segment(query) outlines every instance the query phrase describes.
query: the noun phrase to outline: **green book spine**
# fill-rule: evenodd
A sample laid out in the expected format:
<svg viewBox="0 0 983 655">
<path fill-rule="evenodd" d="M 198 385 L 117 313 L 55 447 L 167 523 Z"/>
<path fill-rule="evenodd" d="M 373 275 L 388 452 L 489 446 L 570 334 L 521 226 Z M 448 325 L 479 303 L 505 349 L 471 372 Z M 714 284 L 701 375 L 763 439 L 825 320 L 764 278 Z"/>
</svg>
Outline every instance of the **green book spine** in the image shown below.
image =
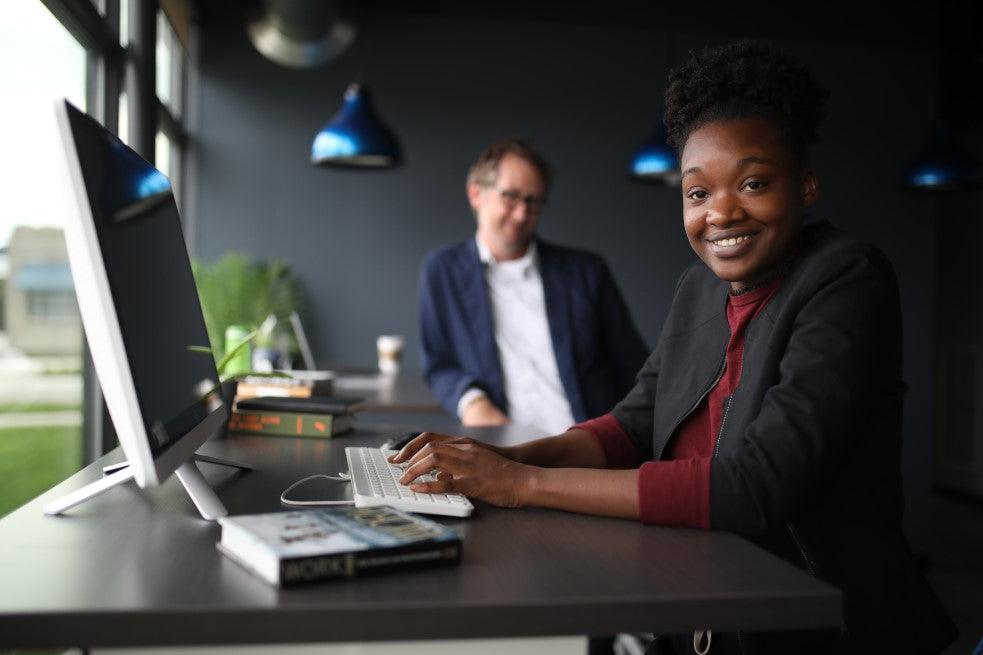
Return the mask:
<svg viewBox="0 0 983 655">
<path fill-rule="evenodd" d="M 353 417 L 349 414 L 338 415 L 265 411 L 245 411 L 233 410 L 229 423 L 229 431 L 253 434 L 331 438 L 329 437 L 351 430 L 353 426 Z"/>
</svg>

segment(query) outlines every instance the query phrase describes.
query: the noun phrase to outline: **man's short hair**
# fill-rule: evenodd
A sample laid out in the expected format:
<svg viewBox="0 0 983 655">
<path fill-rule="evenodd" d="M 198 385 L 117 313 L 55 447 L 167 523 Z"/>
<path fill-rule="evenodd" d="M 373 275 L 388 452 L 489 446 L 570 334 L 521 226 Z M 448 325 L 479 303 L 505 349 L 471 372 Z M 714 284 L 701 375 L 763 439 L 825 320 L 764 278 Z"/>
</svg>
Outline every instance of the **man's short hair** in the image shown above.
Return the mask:
<svg viewBox="0 0 983 655">
<path fill-rule="evenodd" d="M 524 139 L 514 138 L 508 138 L 494 143 L 481 152 L 476 160 L 472 165 L 467 176 L 467 184 L 476 184 L 480 186 L 493 186 L 496 182 L 499 164 L 504 157 L 509 154 L 517 156 L 526 161 L 538 171 L 543 180 L 547 196 L 552 184 L 552 168 L 543 155 L 536 150 Z"/>
</svg>

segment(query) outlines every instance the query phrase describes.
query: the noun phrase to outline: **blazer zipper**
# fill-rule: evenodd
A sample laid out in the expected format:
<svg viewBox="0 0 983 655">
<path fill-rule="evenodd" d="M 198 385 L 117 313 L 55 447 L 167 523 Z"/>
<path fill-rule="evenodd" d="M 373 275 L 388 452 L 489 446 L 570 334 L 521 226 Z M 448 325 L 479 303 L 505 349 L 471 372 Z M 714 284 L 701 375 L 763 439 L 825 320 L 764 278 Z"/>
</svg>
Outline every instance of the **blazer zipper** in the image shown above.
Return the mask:
<svg viewBox="0 0 983 655">
<path fill-rule="evenodd" d="M 790 522 L 786 527 L 788 532 L 799 551 L 800 555 L 806 564 L 808 570 L 813 577 L 818 577 L 817 568 L 815 564 L 806 551 L 802 542 L 793 526 Z"/>
<path fill-rule="evenodd" d="M 719 382 L 723 375 L 726 367 L 726 348 L 717 372 L 712 380 L 690 408 L 684 413 L 680 417 L 675 423 L 669 433 L 666 442 L 666 444 L 681 424 L 699 405 Z"/>
<path fill-rule="evenodd" d="M 808 554 L 801 539 L 791 523 L 786 524 L 788 532 L 796 546 L 801 556 L 805 563 L 810 574 L 814 577 L 819 578 L 818 571 L 818 567 L 813 560 Z M 840 636 L 845 638 L 850 636 L 850 632 L 844 623 L 840 628 Z"/>
<path fill-rule="evenodd" d="M 715 458 L 719 452 L 720 442 L 726 425 L 727 419 L 734 395 L 733 393 L 731 396 L 726 399 L 720 427 L 715 441 L 714 450 L 711 459 Z"/>
<path fill-rule="evenodd" d="M 737 392 L 736 387 L 731 394 L 726 400 L 719 430 L 715 441 L 713 453 L 710 459 L 714 459 L 717 456 L 729 413 L 733 400 Z M 738 364 L 740 368 L 741 375 L 743 375 L 743 358 L 746 350 L 748 339 L 749 325 L 745 332 L 744 343 L 742 347 Z M 726 360 L 726 349 L 725 351 L 725 362 Z"/>
<path fill-rule="evenodd" d="M 719 451 L 721 438 L 722 438 L 733 399 L 736 394 L 736 388 L 733 393 L 727 398 L 721 421 L 721 425 L 718 431 L 713 453 L 711 459 L 715 459 Z M 743 635 L 741 630 L 737 630 L 738 648 L 741 655 L 744 655 L 745 652 L 743 640 Z M 747 334 L 745 334 L 745 344 L 742 348 L 740 362 L 741 367 L 743 368 L 743 356 L 746 349 L 747 341 Z M 725 352 L 725 360 L 726 358 L 726 350 Z"/>
</svg>

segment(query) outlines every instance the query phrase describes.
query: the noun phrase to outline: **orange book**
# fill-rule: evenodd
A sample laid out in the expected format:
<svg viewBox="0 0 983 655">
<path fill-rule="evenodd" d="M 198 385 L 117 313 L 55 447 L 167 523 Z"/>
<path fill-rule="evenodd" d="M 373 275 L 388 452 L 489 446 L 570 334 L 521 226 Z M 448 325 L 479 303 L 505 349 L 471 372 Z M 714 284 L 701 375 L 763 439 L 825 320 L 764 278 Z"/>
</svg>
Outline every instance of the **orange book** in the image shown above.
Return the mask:
<svg viewBox="0 0 983 655">
<path fill-rule="evenodd" d="M 284 436 L 316 437 L 327 438 L 354 430 L 354 416 L 350 414 L 324 414 L 245 410 L 236 409 L 232 412 L 228 428 L 230 432 Z"/>
</svg>

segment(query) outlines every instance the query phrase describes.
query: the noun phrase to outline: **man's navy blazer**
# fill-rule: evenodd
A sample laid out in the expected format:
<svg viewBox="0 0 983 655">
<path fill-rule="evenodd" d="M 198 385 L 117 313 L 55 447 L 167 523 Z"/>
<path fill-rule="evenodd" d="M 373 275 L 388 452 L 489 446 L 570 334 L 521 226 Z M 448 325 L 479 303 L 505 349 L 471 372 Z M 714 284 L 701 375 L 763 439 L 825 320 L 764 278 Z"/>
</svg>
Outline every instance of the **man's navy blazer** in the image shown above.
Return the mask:
<svg viewBox="0 0 983 655">
<path fill-rule="evenodd" d="M 649 351 L 633 324 L 625 302 L 604 260 L 594 253 L 552 245 L 538 239 L 539 268 L 543 284 L 548 322 L 560 378 L 576 422 L 607 413 L 632 387 Z M 497 407 L 509 413 L 483 267 L 473 239 L 435 250 L 424 262 L 420 285 L 420 318 L 421 348 L 424 377 L 445 408 L 456 417 L 459 397 L 471 386 L 480 387 Z"/>
</svg>

